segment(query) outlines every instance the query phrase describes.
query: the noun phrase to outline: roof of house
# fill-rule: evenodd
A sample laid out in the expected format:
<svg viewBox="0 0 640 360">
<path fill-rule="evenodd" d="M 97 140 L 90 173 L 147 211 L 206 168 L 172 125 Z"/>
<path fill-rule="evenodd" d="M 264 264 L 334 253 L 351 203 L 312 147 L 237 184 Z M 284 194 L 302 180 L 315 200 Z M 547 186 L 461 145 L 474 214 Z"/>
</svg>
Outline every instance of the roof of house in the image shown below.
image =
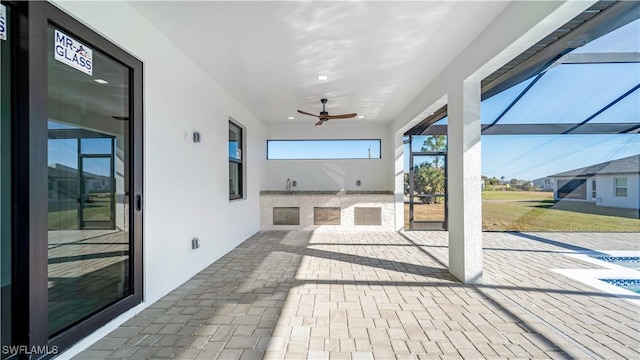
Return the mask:
<svg viewBox="0 0 640 360">
<path fill-rule="evenodd" d="M 605 162 L 589 166 L 568 171 L 552 175 L 549 177 L 569 177 L 588 176 L 612 174 L 640 173 L 640 154 L 639 154 L 615 160 Z"/>
</svg>

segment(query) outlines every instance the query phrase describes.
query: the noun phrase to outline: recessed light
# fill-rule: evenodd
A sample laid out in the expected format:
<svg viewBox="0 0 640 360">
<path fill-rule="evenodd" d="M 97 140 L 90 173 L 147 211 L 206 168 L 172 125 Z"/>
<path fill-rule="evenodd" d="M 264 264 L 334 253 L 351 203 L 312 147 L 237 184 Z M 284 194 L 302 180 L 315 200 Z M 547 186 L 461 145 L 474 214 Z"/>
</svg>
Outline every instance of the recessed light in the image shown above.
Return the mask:
<svg viewBox="0 0 640 360">
<path fill-rule="evenodd" d="M 328 80 L 328 76 L 326 75 L 319 75 L 318 78 L 318 80 Z"/>
<path fill-rule="evenodd" d="M 289 116 L 288 118 L 289 120 L 293 120 L 295 118 L 293 116 Z"/>
<path fill-rule="evenodd" d="M 100 84 L 108 84 L 108 82 L 102 79 L 95 79 L 94 81 Z"/>
<path fill-rule="evenodd" d="M 361 115 L 357 117 L 360 119 L 362 119 L 366 116 Z"/>
</svg>

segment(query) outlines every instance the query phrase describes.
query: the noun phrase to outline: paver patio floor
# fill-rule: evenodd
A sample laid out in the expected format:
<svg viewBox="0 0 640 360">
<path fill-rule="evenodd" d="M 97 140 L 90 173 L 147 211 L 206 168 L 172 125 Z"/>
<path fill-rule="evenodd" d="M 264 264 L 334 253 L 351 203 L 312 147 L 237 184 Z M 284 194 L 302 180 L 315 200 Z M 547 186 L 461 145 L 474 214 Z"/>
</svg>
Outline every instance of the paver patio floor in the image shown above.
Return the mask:
<svg viewBox="0 0 640 360">
<path fill-rule="evenodd" d="M 371 233 L 330 233 L 291 231 L 270 231 L 258 233 L 160 300 L 78 355 L 74 359 L 142 359 L 146 358 L 213 359 L 495 359 L 567 358 L 640 359 L 640 307 L 619 297 L 608 294 L 556 273 L 550 269 L 593 269 L 599 266 L 566 255 L 582 250 L 640 250 L 638 234 L 540 233 L 483 233 L 484 285 L 466 285 L 456 281 L 448 272 L 447 234 L 443 232 Z"/>
</svg>

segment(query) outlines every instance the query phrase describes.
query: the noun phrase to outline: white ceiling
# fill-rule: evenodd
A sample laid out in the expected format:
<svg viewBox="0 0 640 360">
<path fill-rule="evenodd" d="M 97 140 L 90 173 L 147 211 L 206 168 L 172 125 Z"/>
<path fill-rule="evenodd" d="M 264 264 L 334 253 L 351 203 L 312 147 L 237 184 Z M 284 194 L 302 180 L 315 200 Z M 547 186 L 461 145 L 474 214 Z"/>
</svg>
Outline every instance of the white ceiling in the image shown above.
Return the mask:
<svg viewBox="0 0 640 360">
<path fill-rule="evenodd" d="M 258 118 L 266 123 L 306 122 L 313 123 L 315 119 L 296 113 L 297 108 L 316 114 L 321 110 L 320 98 L 328 98 L 327 110 L 332 114 L 357 112 L 366 119 L 335 120 L 349 122 L 390 122 L 508 5 L 508 1 L 437 1 L 348 1 L 344 2 L 292 1 L 225 2 L 221 1 L 134 1 L 130 4 L 167 36 L 170 40 Z M 317 80 L 320 74 L 329 76 L 327 81 Z"/>
</svg>

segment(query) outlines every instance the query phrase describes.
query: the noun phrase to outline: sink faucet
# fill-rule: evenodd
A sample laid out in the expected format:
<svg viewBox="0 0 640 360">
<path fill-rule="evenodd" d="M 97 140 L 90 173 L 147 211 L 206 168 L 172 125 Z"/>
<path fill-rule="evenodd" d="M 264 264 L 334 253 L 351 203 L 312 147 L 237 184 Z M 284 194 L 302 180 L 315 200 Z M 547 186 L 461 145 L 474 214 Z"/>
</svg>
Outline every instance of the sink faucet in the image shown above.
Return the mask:
<svg viewBox="0 0 640 360">
<path fill-rule="evenodd" d="M 290 179 L 287 179 L 286 182 L 286 191 L 289 192 L 290 192 Z"/>
</svg>

